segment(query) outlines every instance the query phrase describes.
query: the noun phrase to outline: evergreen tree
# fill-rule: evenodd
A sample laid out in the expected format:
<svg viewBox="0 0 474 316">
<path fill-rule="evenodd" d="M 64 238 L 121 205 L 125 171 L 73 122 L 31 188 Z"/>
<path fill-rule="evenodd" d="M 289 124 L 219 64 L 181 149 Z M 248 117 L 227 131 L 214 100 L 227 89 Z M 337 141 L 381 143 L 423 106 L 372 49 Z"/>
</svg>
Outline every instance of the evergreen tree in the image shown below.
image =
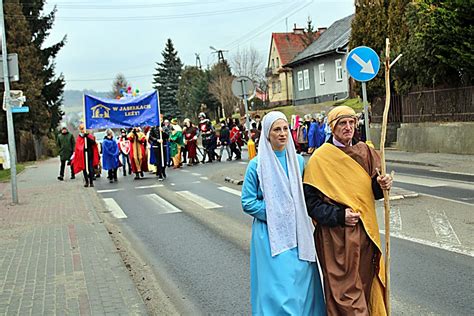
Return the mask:
<svg viewBox="0 0 474 316">
<path fill-rule="evenodd" d="M 42 94 L 42 88 L 44 84 L 42 73 L 42 66 L 39 52 L 31 40 L 32 36 L 29 30 L 28 24 L 21 11 L 21 7 L 17 1 L 8 1 L 4 5 L 7 47 L 9 53 L 17 53 L 19 63 L 20 81 L 11 83 L 11 90 L 22 90 L 27 99 L 27 104 L 30 109 L 29 113 L 14 116 L 17 148 L 17 156 L 19 161 L 24 161 L 30 159 L 38 159 L 42 153 L 39 150 L 39 144 L 40 138 L 49 132 L 51 119 L 51 114 L 45 104 L 45 100 Z M 6 119 L 4 111 L 0 111 L 0 143 L 5 143 L 7 139 Z M 24 139 L 17 137 L 21 134 L 30 134 L 35 140 L 34 144 L 26 144 Z M 3 95 L 3 84 L 0 89 Z M 31 150 L 31 145 L 34 145 L 34 151 Z"/>
<path fill-rule="evenodd" d="M 185 117 L 195 120 L 200 110 L 201 104 L 206 104 L 209 98 L 209 94 L 208 87 L 209 83 L 205 71 L 193 66 L 188 66 L 183 70 L 179 85 L 179 87 L 177 95 L 178 105 Z"/>
<path fill-rule="evenodd" d="M 163 61 L 157 64 L 156 72 L 154 76 L 153 84 L 155 89 L 159 90 L 160 106 L 161 114 L 172 117 L 183 118 L 181 111 L 178 105 L 177 96 L 179 81 L 183 65 L 173 44 L 170 38 L 168 39 L 164 50 L 162 53 Z"/>
<path fill-rule="evenodd" d="M 112 90 L 109 94 L 109 97 L 114 99 L 122 97 L 121 89 L 122 90 L 126 90 L 129 84 L 126 79 L 124 75 L 122 73 L 118 73 L 115 78 L 112 84 Z"/>
<path fill-rule="evenodd" d="M 64 113 L 61 109 L 63 102 L 63 96 L 65 84 L 64 76 L 61 73 L 58 77 L 55 72 L 55 59 L 59 51 L 66 44 L 66 36 L 59 42 L 48 47 L 44 47 L 44 43 L 49 34 L 54 22 L 56 11 L 56 7 L 50 12 L 43 15 L 45 0 L 19 0 L 31 34 L 33 44 L 37 49 L 42 67 L 41 77 L 43 82 L 41 94 L 44 100 L 44 104 L 50 114 L 50 128 L 55 129 L 61 120 Z"/>
<path fill-rule="evenodd" d="M 305 48 L 312 44 L 312 43 L 319 37 L 317 29 L 315 33 L 311 18 L 308 15 L 307 25 L 305 30 L 302 36 L 301 35 L 301 39 L 304 44 L 304 46 Z"/>
</svg>

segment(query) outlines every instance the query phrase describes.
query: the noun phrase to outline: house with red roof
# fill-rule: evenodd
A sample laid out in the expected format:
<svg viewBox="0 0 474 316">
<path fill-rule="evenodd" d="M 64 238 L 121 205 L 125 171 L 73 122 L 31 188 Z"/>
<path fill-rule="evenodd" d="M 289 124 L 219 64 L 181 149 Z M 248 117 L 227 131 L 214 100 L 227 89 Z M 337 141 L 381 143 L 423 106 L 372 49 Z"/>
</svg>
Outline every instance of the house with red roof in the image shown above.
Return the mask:
<svg viewBox="0 0 474 316">
<path fill-rule="evenodd" d="M 268 86 L 268 98 L 270 106 L 289 105 L 293 103 L 293 85 L 292 72 L 291 68 L 282 66 L 293 60 L 295 56 L 306 48 L 305 39 L 304 40 L 305 32 L 304 28 L 297 28 L 295 23 L 293 32 L 283 33 L 272 33 L 269 55 L 266 71 L 266 75 Z M 314 36 L 312 40 L 316 40 L 325 29 L 326 28 L 320 28 Z"/>
</svg>

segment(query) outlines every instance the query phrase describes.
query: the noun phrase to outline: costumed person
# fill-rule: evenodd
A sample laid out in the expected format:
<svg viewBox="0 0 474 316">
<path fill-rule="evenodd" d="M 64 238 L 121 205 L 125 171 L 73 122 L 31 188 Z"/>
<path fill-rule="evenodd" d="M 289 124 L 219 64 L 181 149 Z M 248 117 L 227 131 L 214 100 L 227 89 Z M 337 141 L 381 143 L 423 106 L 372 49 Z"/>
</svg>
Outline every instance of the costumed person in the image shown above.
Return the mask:
<svg viewBox="0 0 474 316">
<path fill-rule="evenodd" d="M 307 127 L 304 123 L 303 119 L 300 118 L 300 124 L 297 131 L 297 141 L 299 145 L 299 152 L 303 154 L 306 154 L 307 150 L 308 138 L 307 139 L 308 134 L 307 131 Z"/>
<path fill-rule="evenodd" d="M 257 127 L 257 123 L 255 122 L 254 121 L 251 125 L 250 133 L 250 137 L 255 144 L 256 151 L 258 148 L 258 144 L 261 133 L 261 129 L 260 131 Z"/>
<path fill-rule="evenodd" d="M 171 134 L 169 140 L 170 138 L 170 154 L 173 161 L 173 169 L 177 169 L 181 167 L 181 148 L 184 144 L 183 139 L 183 135 L 181 125 L 180 127 L 176 118 L 175 118 L 171 120 Z"/>
<path fill-rule="evenodd" d="M 219 161 L 221 161 L 224 149 L 226 150 L 228 157 L 227 156 L 227 161 L 231 161 L 233 159 L 231 158 L 232 154 L 230 148 L 230 131 L 227 125 L 226 124 L 225 120 L 222 120 L 220 124 L 221 126 L 217 143 L 220 147 L 219 156 Z"/>
<path fill-rule="evenodd" d="M 110 183 L 118 181 L 117 174 L 117 170 L 119 167 L 119 158 L 120 152 L 117 143 L 114 138 L 114 132 L 110 129 L 106 129 L 106 136 L 102 143 L 102 165 L 103 169 L 108 170 L 108 178 Z"/>
<path fill-rule="evenodd" d="M 252 234 L 250 256 L 251 282 L 251 302 L 253 315 L 326 315 L 321 282 L 316 261 L 316 253 L 313 235 L 314 227 L 306 211 L 302 182 L 304 163 L 303 157 L 296 154 L 287 120 L 283 112 L 273 111 L 264 116 L 258 156 L 249 162 L 242 189 L 241 201 L 244 212 L 254 217 L 252 228 Z"/>
<path fill-rule="evenodd" d="M 238 119 L 236 119 L 230 131 L 230 139 L 231 143 L 230 146 L 232 154 L 235 154 L 235 160 L 240 160 L 241 158 L 241 152 L 239 144 L 242 142 L 242 138 L 241 131 L 238 125 L 239 123 Z"/>
<path fill-rule="evenodd" d="M 260 131 L 262 130 L 262 124 L 260 114 L 259 116 L 258 114 L 254 116 L 254 119 L 256 124 L 256 128 Z"/>
<path fill-rule="evenodd" d="M 68 130 L 66 126 L 61 127 L 61 133 L 58 134 L 57 139 L 57 144 L 59 148 L 60 164 L 60 172 L 57 178 L 58 180 L 63 181 L 64 179 L 64 173 L 66 164 L 70 165 L 70 174 L 71 172 L 70 178 L 75 180 L 75 176 L 73 168 L 71 164 L 71 156 L 73 155 L 75 147 L 75 141 L 73 136 Z"/>
<path fill-rule="evenodd" d="M 215 132 L 210 120 L 206 117 L 205 113 L 201 112 L 198 116 L 200 120 L 199 125 L 199 132 L 202 139 L 202 144 L 204 148 L 203 158 L 201 162 L 204 163 L 206 162 L 206 155 L 208 158 L 208 163 L 212 163 L 213 159 L 214 159 L 215 153 L 213 149 L 213 139 L 215 136 Z"/>
<path fill-rule="evenodd" d="M 323 116 L 318 116 L 317 121 L 316 141 L 316 148 L 319 148 L 323 143 L 324 145 L 326 133 L 325 135 L 325 129 L 326 125 L 324 124 L 324 120 Z"/>
<path fill-rule="evenodd" d="M 153 151 L 155 158 L 156 171 L 156 175 L 159 181 L 163 181 L 166 177 L 166 169 L 167 163 L 166 159 L 168 150 L 168 144 L 169 136 L 167 132 L 163 130 L 162 126 L 154 126 L 150 131 L 149 139 L 151 146 L 151 150 Z M 161 153 L 163 148 L 163 154 Z"/>
<path fill-rule="evenodd" d="M 324 286 L 328 315 L 386 315 L 384 296 L 385 292 L 385 272 L 375 208 L 375 200 L 383 196 L 383 189 L 389 190 L 393 181 L 389 175 L 377 176 L 376 168 L 380 168 L 380 157 L 376 151 L 362 142 L 357 142 L 353 137 L 357 122 L 355 111 L 348 106 L 338 106 L 329 112 L 328 121 L 333 135 L 327 142 L 314 152 L 307 165 L 304 176 L 304 190 L 308 214 L 317 223 L 315 234 L 317 251 L 324 278 Z"/>
<path fill-rule="evenodd" d="M 186 149 L 188 156 L 188 166 L 194 165 L 199 163 L 197 156 L 197 146 L 198 130 L 188 118 L 184 119 L 185 130 L 183 131 L 184 135 L 184 140 Z"/>
<path fill-rule="evenodd" d="M 168 149 L 166 152 L 167 156 L 166 157 L 166 164 L 169 168 L 172 164 L 172 161 L 170 153 L 170 143 L 169 138 L 168 138 L 166 146 Z M 171 127 L 170 123 L 168 119 L 164 119 L 163 124 L 163 133 L 164 131 L 167 135 L 171 135 Z"/>
<path fill-rule="evenodd" d="M 83 123 L 79 124 L 79 134 L 76 139 L 76 143 L 75 147 L 73 164 L 74 174 L 78 174 L 82 170 L 84 178 L 84 187 L 94 187 L 93 181 L 94 179 L 94 168 L 98 166 L 100 161 L 98 149 L 95 137 L 87 132 Z"/>
<path fill-rule="evenodd" d="M 153 150 L 151 148 L 151 143 L 149 139 L 150 132 L 151 130 L 151 126 L 147 126 L 144 128 L 144 132 L 146 139 L 146 145 L 145 143 L 146 150 L 147 160 L 148 158 L 147 164 L 147 168 L 150 173 L 156 173 L 156 169 L 155 164 L 156 166 L 156 161 Z"/>
<path fill-rule="evenodd" d="M 130 176 L 131 172 L 131 166 L 129 152 L 130 154 L 130 149 L 131 147 L 130 142 L 127 137 L 127 134 L 125 129 L 121 129 L 121 134 L 119 137 L 118 142 L 118 146 L 120 151 L 120 155 L 122 164 L 123 172 L 123 176 L 127 175 L 126 168 L 128 165 L 128 173 Z"/>
<path fill-rule="evenodd" d="M 144 174 L 147 170 L 147 160 L 145 147 L 146 141 L 146 137 L 139 127 L 134 127 L 127 137 L 130 142 L 130 156 L 132 171 L 135 175 L 135 180 L 139 179 L 140 177 L 144 178 Z"/>
</svg>

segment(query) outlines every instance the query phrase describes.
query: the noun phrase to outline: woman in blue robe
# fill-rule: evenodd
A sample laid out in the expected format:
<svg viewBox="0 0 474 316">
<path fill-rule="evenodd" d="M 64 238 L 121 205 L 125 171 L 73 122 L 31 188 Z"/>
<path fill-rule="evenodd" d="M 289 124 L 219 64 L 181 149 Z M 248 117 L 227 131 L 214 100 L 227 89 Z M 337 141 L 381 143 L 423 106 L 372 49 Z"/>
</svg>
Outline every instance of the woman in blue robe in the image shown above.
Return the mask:
<svg viewBox="0 0 474 316">
<path fill-rule="evenodd" d="M 301 176 L 304 166 L 304 158 L 296 154 L 294 145 L 289 133 L 287 118 L 280 112 L 273 111 L 264 116 L 262 135 L 259 142 L 259 152 L 257 157 L 251 160 L 247 169 L 242 190 L 242 205 L 244 212 L 254 217 L 253 221 L 250 259 L 251 279 L 251 302 L 253 315 L 325 315 L 326 311 L 320 277 L 316 262 L 316 255 L 313 236 L 314 226 L 306 213 Z"/>
<path fill-rule="evenodd" d="M 102 166 L 104 170 L 108 170 L 108 177 L 110 184 L 117 180 L 117 170 L 119 166 L 119 150 L 117 142 L 115 141 L 113 132 L 111 129 L 107 129 L 106 133 L 106 137 L 104 139 L 102 143 Z"/>
</svg>

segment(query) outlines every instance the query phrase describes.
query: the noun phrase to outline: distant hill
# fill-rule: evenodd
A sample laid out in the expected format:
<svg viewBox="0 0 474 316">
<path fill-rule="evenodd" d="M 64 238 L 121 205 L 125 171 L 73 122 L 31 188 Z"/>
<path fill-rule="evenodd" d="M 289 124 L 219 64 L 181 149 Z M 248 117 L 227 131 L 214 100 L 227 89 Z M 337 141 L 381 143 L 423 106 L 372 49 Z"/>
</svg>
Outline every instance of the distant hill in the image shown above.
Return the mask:
<svg viewBox="0 0 474 316">
<path fill-rule="evenodd" d="M 99 97 L 108 97 L 109 92 L 100 92 L 92 90 L 64 90 L 64 96 L 63 111 L 68 112 L 81 111 L 83 107 L 83 97 L 84 93 L 93 95 Z"/>
</svg>

